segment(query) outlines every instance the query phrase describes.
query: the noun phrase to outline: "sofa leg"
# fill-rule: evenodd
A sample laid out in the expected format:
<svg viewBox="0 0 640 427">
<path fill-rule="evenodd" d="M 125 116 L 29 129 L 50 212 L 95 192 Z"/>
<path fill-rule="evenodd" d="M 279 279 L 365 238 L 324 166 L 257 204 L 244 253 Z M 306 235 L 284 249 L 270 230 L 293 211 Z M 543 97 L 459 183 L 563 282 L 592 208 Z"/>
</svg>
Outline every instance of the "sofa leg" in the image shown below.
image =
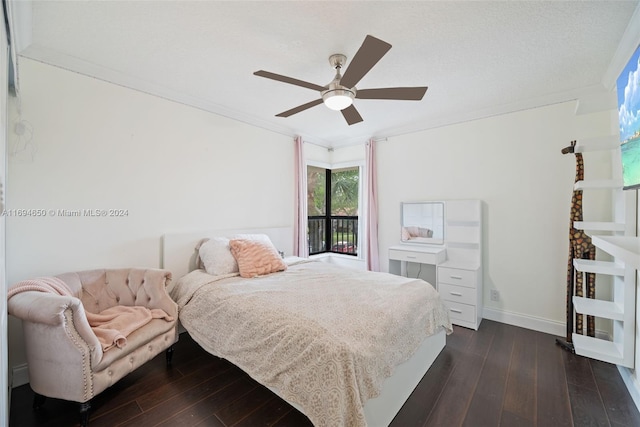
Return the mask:
<svg viewBox="0 0 640 427">
<path fill-rule="evenodd" d="M 172 365 L 172 359 L 174 350 L 174 346 L 172 344 L 166 351 L 166 361 L 167 367 L 171 367 Z"/>
<path fill-rule="evenodd" d="M 80 406 L 80 414 L 81 426 L 83 427 L 87 427 L 88 423 L 89 415 L 89 411 L 91 407 L 90 401 L 86 401 L 88 402 L 83 402 L 79 404 Z"/>
<path fill-rule="evenodd" d="M 32 406 L 35 411 L 40 410 L 44 404 L 46 399 L 46 396 L 41 395 L 37 393 L 35 393 Z"/>
</svg>

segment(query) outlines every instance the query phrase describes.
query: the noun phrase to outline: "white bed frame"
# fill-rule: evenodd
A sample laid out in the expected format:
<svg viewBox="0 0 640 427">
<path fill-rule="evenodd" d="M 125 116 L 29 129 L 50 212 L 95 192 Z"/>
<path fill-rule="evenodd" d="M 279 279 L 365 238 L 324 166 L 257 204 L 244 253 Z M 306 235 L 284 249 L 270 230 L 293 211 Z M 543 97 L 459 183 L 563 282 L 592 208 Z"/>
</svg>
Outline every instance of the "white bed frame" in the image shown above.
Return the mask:
<svg viewBox="0 0 640 427">
<path fill-rule="evenodd" d="M 439 332 L 425 339 L 414 355 L 406 362 L 397 366 L 392 376 L 384 381 L 380 395 L 366 402 L 364 409 L 365 417 L 369 427 L 385 427 L 389 425 L 441 351 L 444 347 L 446 342 L 446 335 L 442 328 Z M 276 247 L 287 255 L 291 255 L 293 247 L 293 232 L 291 227 L 277 227 L 275 228 L 216 230 L 172 233 L 165 234 L 162 239 L 161 267 L 172 272 L 174 282 L 196 268 L 197 251 L 196 246 L 201 239 L 207 237 L 232 237 L 237 234 L 246 233 L 256 234 L 260 233 L 268 235 Z M 274 393 L 283 398 L 277 389 L 269 387 Z M 296 404 L 288 402 L 303 413 L 305 412 Z"/>
</svg>

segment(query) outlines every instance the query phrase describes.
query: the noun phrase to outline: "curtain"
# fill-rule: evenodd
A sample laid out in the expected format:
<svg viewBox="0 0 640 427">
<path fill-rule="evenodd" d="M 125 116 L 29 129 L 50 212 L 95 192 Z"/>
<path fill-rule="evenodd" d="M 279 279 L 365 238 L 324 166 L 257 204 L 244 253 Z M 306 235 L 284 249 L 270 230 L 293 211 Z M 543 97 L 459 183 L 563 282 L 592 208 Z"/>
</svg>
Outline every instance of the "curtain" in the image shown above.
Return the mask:
<svg viewBox="0 0 640 427">
<path fill-rule="evenodd" d="M 295 205 L 294 244 L 294 255 L 305 258 L 308 257 L 307 230 L 307 176 L 302 137 L 297 136 L 295 139 L 295 197 L 294 201 Z"/>
<path fill-rule="evenodd" d="M 378 236 L 378 225 L 377 182 L 376 177 L 377 173 L 375 151 L 375 142 L 371 138 L 366 145 L 366 177 L 367 199 L 366 226 L 365 235 L 366 233 L 367 248 L 366 259 L 367 269 L 371 271 L 379 271 Z"/>
</svg>

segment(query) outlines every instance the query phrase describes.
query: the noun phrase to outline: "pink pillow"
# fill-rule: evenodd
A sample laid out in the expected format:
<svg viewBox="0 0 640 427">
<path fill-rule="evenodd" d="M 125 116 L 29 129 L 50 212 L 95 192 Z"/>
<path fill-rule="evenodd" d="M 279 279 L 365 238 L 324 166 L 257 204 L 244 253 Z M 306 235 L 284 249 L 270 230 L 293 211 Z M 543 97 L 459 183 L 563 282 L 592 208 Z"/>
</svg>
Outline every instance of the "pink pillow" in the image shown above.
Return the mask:
<svg viewBox="0 0 640 427">
<path fill-rule="evenodd" d="M 402 227 L 401 232 L 401 239 L 402 241 L 406 241 L 411 239 L 411 235 L 410 235 L 408 230 L 404 227 Z"/>
<path fill-rule="evenodd" d="M 264 242 L 241 239 L 234 239 L 229 242 L 230 249 L 237 262 L 241 278 L 250 278 L 275 272 L 287 270 L 287 266 L 273 245 Z"/>
</svg>

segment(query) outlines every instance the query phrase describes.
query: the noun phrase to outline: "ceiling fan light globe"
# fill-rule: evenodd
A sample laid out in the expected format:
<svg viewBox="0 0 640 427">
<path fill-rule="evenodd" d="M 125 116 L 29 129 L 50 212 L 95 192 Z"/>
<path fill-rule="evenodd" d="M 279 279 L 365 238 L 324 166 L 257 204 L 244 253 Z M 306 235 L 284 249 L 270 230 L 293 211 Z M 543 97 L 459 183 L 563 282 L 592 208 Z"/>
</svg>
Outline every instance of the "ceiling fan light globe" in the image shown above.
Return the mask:
<svg viewBox="0 0 640 427">
<path fill-rule="evenodd" d="M 354 93 L 351 91 L 343 89 L 337 89 L 333 90 L 330 90 L 322 94 L 322 98 L 324 103 L 328 108 L 333 110 L 338 111 L 345 109 L 353 104 Z"/>
</svg>

